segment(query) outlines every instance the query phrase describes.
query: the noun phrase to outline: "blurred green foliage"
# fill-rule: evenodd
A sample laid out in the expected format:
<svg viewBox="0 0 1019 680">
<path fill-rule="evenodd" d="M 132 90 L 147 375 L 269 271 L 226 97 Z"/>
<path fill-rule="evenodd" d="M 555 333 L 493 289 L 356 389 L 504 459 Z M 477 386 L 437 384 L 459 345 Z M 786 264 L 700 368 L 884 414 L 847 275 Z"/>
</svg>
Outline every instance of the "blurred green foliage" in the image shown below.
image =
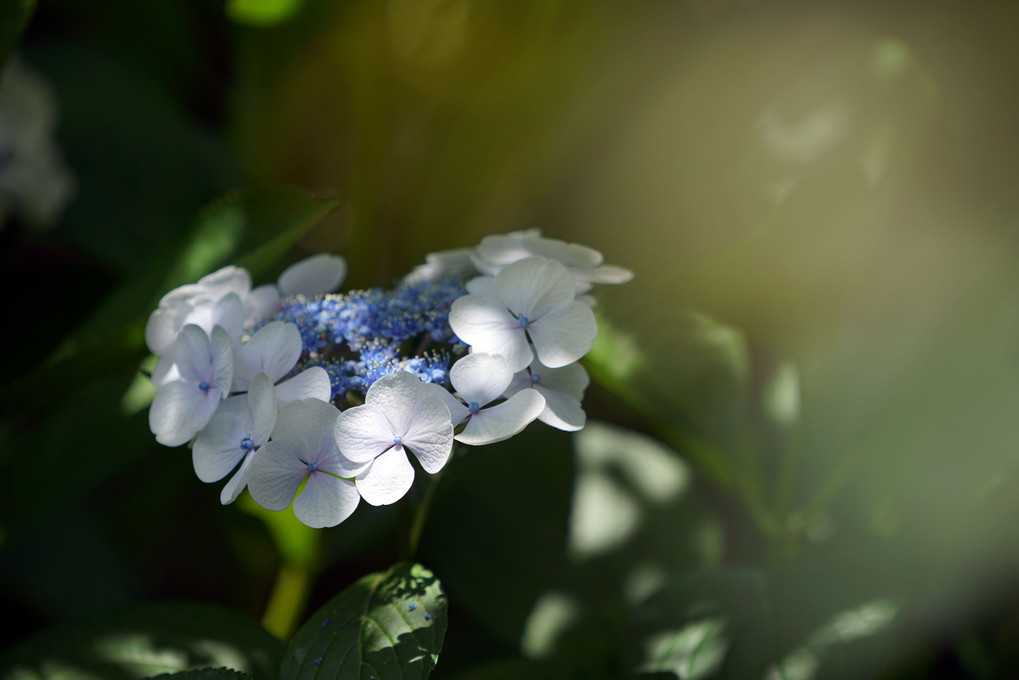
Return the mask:
<svg viewBox="0 0 1019 680">
<path fill-rule="evenodd" d="M 122 678 L 224 665 L 260 677 L 273 676 L 284 646 L 253 621 L 284 637 L 307 618 L 295 641 L 319 642 L 321 611 L 339 592 L 358 593 L 399 561 L 399 510 L 367 507 L 336 529 L 314 533 L 286 514 L 218 504 L 218 491 L 195 481 L 187 452 L 155 446 L 146 422 L 144 319 L 165 291 L 232 261 L 267 283 L 300 254 L 329 249 L 349 258 L 349 287 L 386 286 L 433 250 L 471 245 L 488 233 L 538 226 L 548 235 L 588 243 L 637 273 L 632 284 L 598 292 L 600 337 L 589 357 L 588 428 L 573 436 L 535 426 L 508 442 L 460 454 L 438 483 L 417 559 L 433 570 L 448 598 L 448 633 L 414 663 L 441 649 L 435 676 L 472 680 L 511 678 L 995 678 L 1019 675 L 1018 468 L 1019 282 L 1017 278 L 1019 59 L 1014 7 L 1005 2 L 922 3 L 689 0 L 635 4 L 453 0 L 101 3 L 5 2 L 0 9 L 0 60 L 19 37 L 19 57 L 45 74 L 60 102 L 58 139 L 77 180 L 77 195 L 54 230 L 42 233 L 11 221 L 0 235 L 0 280 L 9 294 L 0 404 L 0 591 L 7 644 L 3 674 L 26 662 L 39 677 L 70 669 L 113 678 L 112 657 L 169 659 Z M 195 652 L 212 624 L 243 635 Z M 91 643 L 108 633 L 127 641 L 108 659 Z M 160 605 L 133 619 L 143 600 L 199 600 L 204 605 Z M 271 660 L 243 666 L 235 660 L 259 649 Z M 173 677 L 226 677 L 227 671 L 203 670 Z"/>
</svg>

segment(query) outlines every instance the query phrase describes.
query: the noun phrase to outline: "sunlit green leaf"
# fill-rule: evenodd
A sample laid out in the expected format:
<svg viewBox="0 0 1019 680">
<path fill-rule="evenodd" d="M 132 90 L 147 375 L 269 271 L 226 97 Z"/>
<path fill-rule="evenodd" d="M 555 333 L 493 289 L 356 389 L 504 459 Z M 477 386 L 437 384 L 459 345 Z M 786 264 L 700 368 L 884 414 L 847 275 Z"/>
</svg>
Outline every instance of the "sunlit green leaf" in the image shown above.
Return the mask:
<svg viewBox="0 0 1019 680">
<path fill-rule="evenodd" d="M 204 669 L 184 671 L 171 674 L 162 674 L 154 677 L 154 679 L 163 680 L 249 680 L 252 676 L 232 669 L 224 668 L 206 668 Z"/>
<path fill-rule="evenodd" d="M 437 578 L 420 564 L 401 563 L 384 572 L 366 576 L 344 590 L 315 613 L 298 631 L 287 652 L 281 671 L 282 680 L 326 679 L 377 680 L 427 678 L 437 662 L 445 634 L 447 601 Z"/>
<path fill-rule="evenodd" d="M 254 26 L 271 26 L 286 20 L 294 14 L 303 4 L 303 0 L 228 0 L 226 10 L 228 17 L 236 23 Z"/>
<path fill-rule="evenodd" d="M 0 659 L 0 677 L 4 680 L 92 680 L 96 678 L 115 678 L 125 680 L 181 671 L 223 666 L 245 672 L 256 680 L 276 680 L 279 661 L 283 653 L 282 643 L 264 631 L 257 623 L 228 611 L 211 606 L 192 604 L 159 604 L 136 608 L 77 624 L 70 624 L 53 629 L 15 648 Z"/>
</svg>

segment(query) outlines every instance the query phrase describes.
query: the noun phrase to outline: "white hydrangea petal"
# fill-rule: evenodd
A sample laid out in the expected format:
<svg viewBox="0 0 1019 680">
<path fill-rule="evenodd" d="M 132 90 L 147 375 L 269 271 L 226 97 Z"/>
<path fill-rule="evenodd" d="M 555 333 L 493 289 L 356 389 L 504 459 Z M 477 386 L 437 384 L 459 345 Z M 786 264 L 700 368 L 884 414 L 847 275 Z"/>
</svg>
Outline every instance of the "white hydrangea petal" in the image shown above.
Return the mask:
<svg viewBox="0 0 1019 680">
<path fill-rule="evenodd" d="M 484 353 L 474 353 L 460 358 L 452 367 L 449 374 L 452 385 L 463 402 L 468 403 L 475 402 L 481 406 L 488 404 L 503 394 L 510 384 L 514 373 L 509 363 L 503 356 Z"/>
<path fill-rule="evenodd" d="M 192 305 L 190 311 L 184 319 L 184 323 L 198 325 L 208 333 L 216 326 L 222 326 L 233 340 L 239 338 L 244 324 L 245 314 L 242 300 L 236 293 L 232 292 L 217 300 L 199 300 Z"/>
<path fill-rule="evenodd" d="M 530 369 L 525 369 L 514 374 L 509 385 L 502 396 L 507 398 L 520 391 L 532 387 L 532 382 L 530 376 Z"/>
<path fill-rule="evenodd" d="M 479 276 L 468 281 L 465 286 L 468 293 L 475 294 L 494 295 L 494 276 Z"/>
<path fill-rule="evenodd" d="M 578 360 L 590 350 L 597 335 L 597 324 L 593 313 L 590 308 L 581 303 L 574 302 L 564 307 L 557 308 L 531 323 L 527 330 L 534 347 L 534 351 L 539 361 L 550 368 L 562 367 Z"/>
<path fill-rule="evenodd" d="M 353 482 L 341 479 L 325 473 L 315 472 L 310 475 L 304 488 L 293 502 L 293 510 L 296 517 L 303 523 L 313 528 L 322 528 L 336 526 L 352 515 L 356 509 L 361 498 Z"/>
<path fill-rule="evenodd" d="M 589 269 L 582 269 L 570 270 L 576 279 L 590 283 L 609 284 L 622 284 L 631 281 L 634 277 L 633 271 L 622 267 L 611 265 L 604 265 Z"/>
<path fill-rule="evenodd" d="M 269 376 L 263 372 L 259 372 L 251 382 L 247 396 L 246 401 L 252 424 L 250 435 L 254 446 L 262 446 L 268 441 L 277 421 L 278 411 L 277 399 L 274 386 Z"/>
<path fill-rule="evenodd" d="M 370 404 L 380 409 L 390 424 L 392 434 L 401 436 L 407 433 L 411 416 L 417 402 L 424 393 L 424 383 L 417 377 L 406 371 L 399 371 L 392 374 L 384 376 L 371 385 L 365 396 L 365 403 Z"/>
<path fill-rule="evenodd" d="M 603 261 L 603 254 L 590 247 L 575 243 L 570 243 L 561 240 L 533 236 L 520 238 L 520 246 L 536 255 L 540 255 L 556 260 L 569 267 L 586 268 L 598 267 Z"/>
<path fill-rule="evenodd" d="M 277 282 L 280 291 L 283 296 L 302 295 L 313 296 L 337 291 L 346 275 L 347 267 L 345 259 L 338 255 L 327 253 L 321 253 L 309 257 L 292 265 L 283 271 Z"/>
<path fill-rule="evenodd" d="M 210 338 L 202 328 L 192 323 L 183 327 L 177 337 L 173 350 L 174 359 L 179 373 L 184 380 L 196 383 L 207 381 L 211 376 L 212 352 Z"/>
<path fill-rule="evenodd" d="M 356 481 L 357 490 L 365 501 L 374 506 L 389 505 L 398 501 L 411 489 L 415 475 L 414 470 L 402 447 L 394 447 L 374 460 L 369 468 L 357 476 Z"/>
<path fill-rule="evenodd" d="M 340 413 L 334 425 L 334 438 L 339 451 L 348 459 L 356 463 L 367 463 L 394 445 L 394 432 L 391 424 L 379 407 L 373 404 L 365 404 L 349 408 Z"/>
<path fill-rule="evenodd" d="M 295 324 L 279 321 L 275 321 L 267 324 L 256 332 L 247 342 L 237 345 L 234 352 L 236 357 L 233 387 L 235 391 L 247 390 L 250 379 L 259 371 L 265 371 L 274 383 L 281 379 L 295 366 L 301 355 L 302 347 L 300 332 Z"/>
<path fill-rule="evenodd" d="M 294 450 L 294 454 L 307 462 L 317 461 L 324 453 L 336 447 L 332 434 L 336 420 L 340 413 L 332 404 L 314 399 L 308 399 L 291 402 L 282 409 L 277 417 L 277 422 L 272 434 L 272 441 L 285 441 Z"/>
<path fill-rule="evenodd" d="M 202 391 L 198 386 L 187 382 L 177 381 L 164 385 L 156 394 L 149 411 L 149 422 L 151 431 L 156 435 L 157 442 L 166 446 L 178 446 L 186 443 L 211 420 L 219 401 L 218 396 L 210 396 L 210 390 Z"/>
<path fill-rule="evenodd" d="M 585 392 L 590 383 L 590 379 L 586 371 L 580 363 L 572 363 L 560 368 L 549 368 L 535 361 L 530 368 L 531 372 L 537 375 L 539 379 L 539 385 L 551 390 L 562 391 L 578 400 L 582 400 Z"/>
<path fill-rule="evenodd" d="M 203 277 L 197 282 L 196 286 L 206 292 L 210 298 L 217 300 L 231 293 L 244 297 L 251 290 L 252 284 L 251 274 L 245 268 L 232 265 L 228 265 Z"/>
<path fill-rule="evenodd" d="M 454 436 L 457 441 L 470 445 L 483 445 L 505 440 L 520 432 L 541 413 L 545 406 L 545 398 L 534 389 L 525 389 L 515 394 L 503 403 L 479 411 L 472 416 L 462 432 Z"/>
<path fill-rule="evenodd" d="M 470 412 L 464 404 L 444 388 L 439 385 L 433 383 L 429 383 L 424 386 L 428 393 L 432 394 L 443 401 L 450 413 L 451 423 L 454 427 L 458 425 L 468 416 Z"/>
<path fill-rule="evenodd" d="M 533 356 L 523 328 L 498 299 L 493 296 L 481 295 L 467 295 L 457 299 L 452 303 L 449 318 L 450 325 L 455 334 L 475 351 L 502 355 L 516 371 L 529 364 Z"/>
<path fill-rule="evenodd" d="M 453 429 L 450 412 L 442 400 L 427 393 L 417 402 L 411 417 L 408 430 L 403 438 L 403 445 L 415 455 L 426 472 L 435 475 L 447 462 L 452 449 L 453 439 Z"/>
<path fill-rule="evenodd" d="M 184 320 L 191 309 L 190 305 L 182 303 L 171 306 L 157 308 L 148 318 L 145 330 L 145 342 L 150 351 L 154 354 L 162 354 L 173 344 L 182 325 Z"/>
<path fill-rule="evenodd" d="M 219 481 L 235 468 L 248 451 L 241 447 L 242 440 L 249 435 L 252 427 L 252 420 L 246 397 L 234 397 L 223 402 L 209 422 L 198 434 L 192 448 L 192 460 L 195 473 L 201 481 L 208 483 Z"/>
<path fill-rule="evenodd" d="M 582 429 L 586 424 L 586 415 L 582 408 L 581 403 L 577 398 L 563 391 L 544 388 L 540 386 L 535 388 L 545 397 L 545 407 L 537 418 L 551 427 L 565 431 L 576 431 Z"/>
<path fill-rule="evenodd" d="M 175 288 L 163 295 L 158 304 L 159 308 L 175 307 L 176 306 L 189 304 L 197 299 L 209 299 L 209 296 L 205 289 L 196 284 L 185 284 Z"/>
<path fill-rule="evenodd" d="M 495 278 L 493 284 L 496 295 L 515 315 L 520 315 L 532 320 L 544 315 L 550 310 L 572 303 L 575 297 L 575 283 L 563 264 L 540 256 L 534 256 L 514 263 L 504 268 Z"/>
<path fill-rule="evenodd" d="M 232 340 L 224 329 L 220 325 L 212 329 L 210 345 L 211 359 L 211 376 L 207 379 L 210 386 L 210 391 L 219 391 L 220 398 L 224 398 L 229 394 L 234 372 L 234 357 Z"/>
<path fill-rule="evenodd" d="M 170 382 L 181 380 L 182 377 L 176 364 L 173 343 L 158 359 L 150 377 L 153 386 L 158 390 L 161 386 Z"/>
<path fill-rule="evenodd" d="M 317 399 L 328 402 L 331 396 L 331 385 L 329 376 L 326 370 L 318 365 L 307 369 L 280 383 L 275 387 L 278 408 L 282 409 L 286 404 L 296 400 L 309 399 Z"/>
<path fill-rule="evenodd" d="M 251 462 L 256 454 L 254 450 L 248 452 L 237 471 L 222 489 L 220 497 L 221 504 L 226 505 L 233 503 L 247 485 L 247 477 Z"/>
<path fill-rule="evenodd" d="M 275 315 L 281 308 L 281 301 L 280 294 L 276 286 L 272 284 L 266 284 L 253 289 L 243 300 L 245 315 L 245 324 L 256 324 Z"/>
<path fill-rule="evenodd" d="M 289 507 L 308 472 L 307 465 L 300 460 L 292 445 L 284 440 L 272 440 L 258 451 L 252 460 L 247 472 L 247 486 L 252 497 L 258 505 L 268 510 L 281 511 Z"/>
</svg>

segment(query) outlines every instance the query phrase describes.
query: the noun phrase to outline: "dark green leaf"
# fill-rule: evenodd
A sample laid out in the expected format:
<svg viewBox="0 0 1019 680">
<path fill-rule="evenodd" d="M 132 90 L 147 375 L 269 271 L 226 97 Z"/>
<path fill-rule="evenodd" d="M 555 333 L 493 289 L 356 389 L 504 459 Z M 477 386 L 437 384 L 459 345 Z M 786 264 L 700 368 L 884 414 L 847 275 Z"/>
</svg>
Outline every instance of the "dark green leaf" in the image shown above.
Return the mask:
<svg viewBox="0 0 1019 680">
<path fill-rule="evenodd" d="M 318 678 L 376 680 L 427 678 L 437 662 L 447 623 L 447 601 L 438 580 L 429 570 L 418 564 L 401 563 L 384 572 L 365 576 L 333 598 L 302 626 L 289 647 L 282 666 L 281 679 L 290 680 Z"/>
<path fill-rule="evenodd" d="M 276 680 L 279 661 L 284 650 L 282 643 L 270 635 L 255 622 L 226 610 L 199 604 L 154 604 L 127 610 L 89 621 L 54 628 L 12 650 L 0 659 L 0 678 L 7 680 L 49 679 L 84 680 L 99 677 L 115 680 L 125 680 L 193 669 L 227 666 L 243 671 L 256 680 Z"/>
<path fill-rule="evenodd" d="M 241 672 L 226 668 L 207 668 L 203 669 L 184 671 L 171 674 L 162 674 L 154 677 L 153 680 L 250 680 L 251 676 Z"/>
</svg>

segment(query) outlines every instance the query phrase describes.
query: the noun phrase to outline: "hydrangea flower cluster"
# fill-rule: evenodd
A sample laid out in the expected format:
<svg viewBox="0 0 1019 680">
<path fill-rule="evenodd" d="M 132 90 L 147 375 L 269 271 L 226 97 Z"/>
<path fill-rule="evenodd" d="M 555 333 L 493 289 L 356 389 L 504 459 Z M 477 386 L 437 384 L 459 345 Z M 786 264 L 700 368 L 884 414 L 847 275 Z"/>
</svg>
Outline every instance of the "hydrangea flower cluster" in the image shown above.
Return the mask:
<svg viewBox="0 0 1019 680">
<path fill-rule="evenodd" d="M 221 491 L 221 503 L 232 503 L 246 487 L 260 506 L 277 512 L 292 506 L 296 517 L 311 527 L 335 526 L 351 515 L 362 500 L 376 506 L 396 503 L 411 489 L 417 468 L 434 475 L 448 463 L 455 442 L 477 447 L 511 438 L 535 420 L 565 431 L 579 431 L 587 422 L 581 403 L 589 378 L 578 361 L 591 347 L 598 332 L 589 292 L 595 283 L 623 283 L 633 277 L 628 270 L 603 264 L 601 254 L 587 247 L 545 238 L 533 230 L 485 238 L 477 247 L 435 253 L 390 290 L 376 289 L 337 293 L 346 272 L 346 263 L 339 255 L 319 254 L 286 269 L 276 283 L 253 288 L 250 273 L 232 265 L 167 293 L 149 318 L 145 335 L 149 349 L 159 357 L 151 379 L 157 391 L 149 412 L 150 427 L 159 443 L 169 446 L 190 444 L 195 472 L 204 483 L 230 478 Z"/>
</svg>

